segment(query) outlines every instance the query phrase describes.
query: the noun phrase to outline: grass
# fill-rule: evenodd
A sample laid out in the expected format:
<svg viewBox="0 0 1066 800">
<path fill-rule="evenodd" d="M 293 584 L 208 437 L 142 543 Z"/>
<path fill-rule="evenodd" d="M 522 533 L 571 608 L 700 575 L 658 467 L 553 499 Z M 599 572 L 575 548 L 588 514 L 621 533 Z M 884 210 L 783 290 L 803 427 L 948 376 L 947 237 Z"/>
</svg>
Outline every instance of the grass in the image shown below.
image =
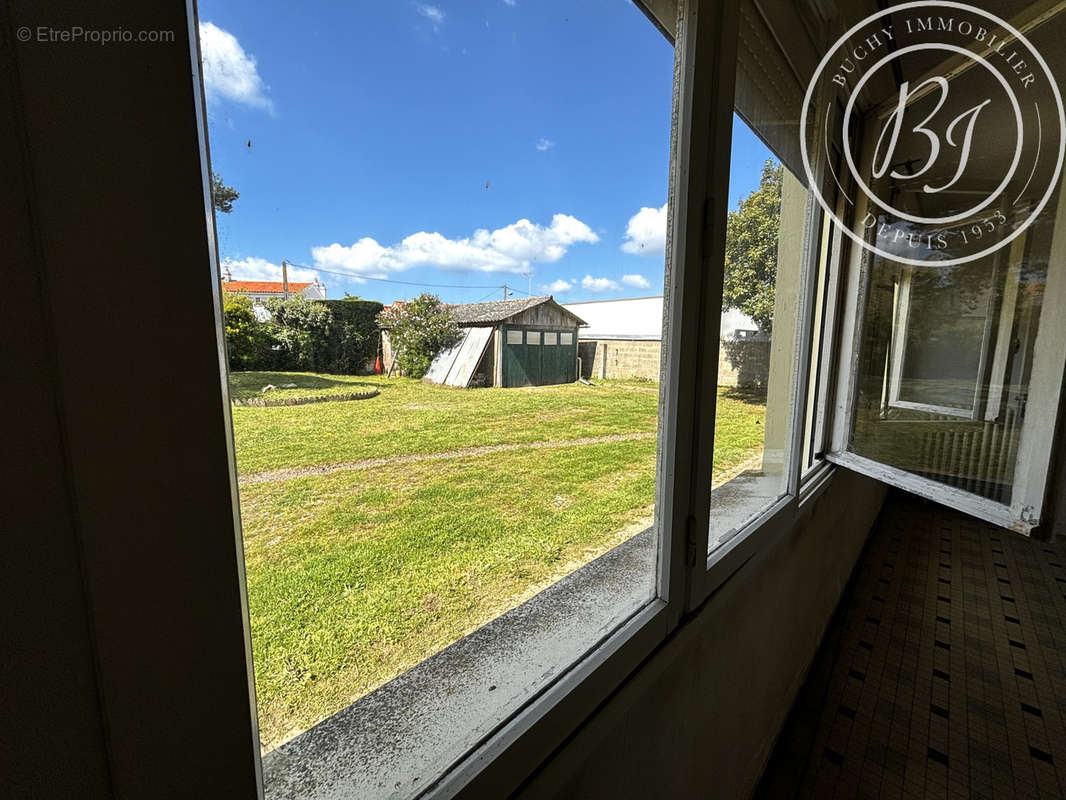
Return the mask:
<svg viewBox="0 0 1066 800">
<path fill-rule="evenodd" d="M 408 454 L 436 453 L 489 444 L 522 443 L 656 431 L 658 393 L 646 391 L 622 391 L 609 383 L 507 389 L 458 390 L 407 379 L 352 378 L 351 382 L 373 383 L 381 388 L 381 395 L 367 400 L 269 408 L 234 407 L 238 468 L 243 473 Z M 297 382 L 296 374 L 268 373 L 275 384 Z M 338 376 L 308 376 L 320 380 L 344 381 Z M 246 387 L 255 382 L 244 377 Z M 303 394 L 318 394 L 318 388 Z M 341 387 L 337 393 L 353 390 Z"/>
<path fill-rule="evenodd" d="M 515 605 L 646 526 L 652 516 L 656 442 L 649 438 L 543 449 L 532 447 L 438 461 L 383 465 L 241 486 L 241 499 L 256 681 L 262 744 L 268 749 L 305 729 Z M 317 375 L 247 373 L 234 375 L 235 391 L 255 391 L 265 383 L 299 383 L 305 393 L 370 381 L 382 387 L 380 396 L 369 400 L 276 408 L 234 408 L 239 472 L 453 450 L 464 447 L 509 442 L 535 443 L 656 430 L 657 394 L 653 385 L 603 382 L 598 385 L 462 391 L 412 381 Z M 758 452 L 762 443 L 762 406 L 723 395 L 719 400 L 716 470 L 728 471 Z"/>
</svg>

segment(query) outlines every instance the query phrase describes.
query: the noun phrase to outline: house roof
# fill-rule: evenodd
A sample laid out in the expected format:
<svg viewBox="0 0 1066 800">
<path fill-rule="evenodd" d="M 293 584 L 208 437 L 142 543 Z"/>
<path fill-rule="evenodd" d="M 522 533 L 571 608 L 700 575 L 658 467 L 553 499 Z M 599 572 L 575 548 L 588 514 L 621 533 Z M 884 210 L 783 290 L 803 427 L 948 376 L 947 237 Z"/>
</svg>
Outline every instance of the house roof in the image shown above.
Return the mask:
<svg viewBox="0 0 1066 800">
<path fill-rule="evenodd" d="M 223 290 L 234 292 L 267 293 L 275 293 L 280 294 L 284 293 L 283 283 L 279 281 L 223 281 Z M 311 282 L 288 282 L 288 293 L 298 293 L 310 286 Z"/>
<path fill-rule="evenodd" d="M 543 296 L 519 299 L 448 305 L 454 320 L 460 325 L 482 325 L 502 322 L 526 310 L 548 303 L 559 306 L 551 296 Z M 566 312 L 577 319 L 578 325 L 585 325 L 584 321 L 579 318 L 571 312 Z M 563 307 L 558 307 L 566 311 Z"/>
</svg>

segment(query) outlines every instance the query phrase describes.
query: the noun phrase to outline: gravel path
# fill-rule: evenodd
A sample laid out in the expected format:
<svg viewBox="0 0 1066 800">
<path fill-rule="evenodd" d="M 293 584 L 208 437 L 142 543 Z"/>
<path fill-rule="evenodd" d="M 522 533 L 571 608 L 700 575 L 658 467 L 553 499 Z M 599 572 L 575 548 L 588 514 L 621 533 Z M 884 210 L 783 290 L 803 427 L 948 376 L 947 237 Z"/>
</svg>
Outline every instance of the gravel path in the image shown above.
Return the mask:
<svg viewBox="0 0 1066 800">
<path fill-rule="evenodd" d="M 559 448 L 603 443 L 653 439 L 657 437 L 657 432 L 646 432 L 581 438 L 568 440 L 502 444 L 472 447 L 430 454 L 413 454 L 290 468 L 271 470 L 239 476 L 239 485 L 246 485 L 284 481 L 299 477 L 325 475 L 337 472 L 382 466 L 414 463 L 427 461 L 448 460 L 478 455 L 527 449 Z"/>
</svg>

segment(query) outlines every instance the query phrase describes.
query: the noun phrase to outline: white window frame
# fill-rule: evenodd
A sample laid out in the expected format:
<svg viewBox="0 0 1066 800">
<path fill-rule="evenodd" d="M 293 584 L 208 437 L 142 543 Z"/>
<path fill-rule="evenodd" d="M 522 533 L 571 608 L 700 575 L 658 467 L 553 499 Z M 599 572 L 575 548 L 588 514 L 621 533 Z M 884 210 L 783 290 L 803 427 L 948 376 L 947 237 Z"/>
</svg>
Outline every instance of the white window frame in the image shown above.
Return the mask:
<svg viewBox="0 0 1066 800">
<path fill-rule="evenodd" d="M 737 0 L 679 0 L 675 39 L 674 123 L 671 135 L 670 192 L 664 314 L 668 323 L 663 335 L 663 373 L 659 404 L 659 445 L 656 476 L 656 523 L 658 531 L 657 595 L 488 739 L 436 782 L 423 796 L 432 798 L 469 797 L 495 798 L 510 793 L 640 665 L 677 626 L 689 605 L 691 573 L 686 556 L 688 521 L 696 514 L 706 515 L 710 493 L 696 490 L 690 476 L 711 471 L 712 449 L 697 448 L 694 429 L 713 438 L 713 418 L 709 429 L 700 421 L 705 410 L 714 406 L 719 341 L 717 324 L 705 337 L 702 310 L 709 301 L 721 302 L 721 272 L 716 285 L 706 280 L 708 255 L 704 250 L 705 203 L 711 174 L 728 166 L 732 118 L 732 83 L 736 67 L 735 40 Z M 709 383 L 697 378 L 700 363 L 712 366 Z"/>
<path fill-rule="evenodd" d="M 795 373 L 792 379 L 789 410 L 789 439 L 784 458 L 786 482 L 780 497 L 757 512 L 728 540 L 708 554 L 710 525 L 711 463 L 701 464 L 704 471 L 694 477 L 695 488 L 708 502 L 700 507 L 701 514 L 690 519 L 687 543 L 691 574 L 688 606 L 691 611 L 699 606 L 749 559 L 783 533 L 797 526 L 830 482 L 835 468 L 819 456 L 809 468 L 805 463 L 804 444 L 811 379 L 811 358 L 816 344 L 823 356 L 816 379 L 823 388 L 813 411 L 815 436 L 822 435 L 826 393 L 830 385 L 830 363 L 833 347 L 841 237 L 830 237 L 831 247 L 825 278 L 827 285 L 824 305 L 818 304 L 818 267 L 823 237 L 823 213 L 812 193 L 808 191 L 804 228 L 802 271 L 794 346 Z M 710 383 L 700 392 L 709 408 L 701 418 L 700 445 L 713 453 L 718 347 L 717 319 L 704 333 L 705 381 Z M 712 290 L 707 297 L 707 309 L 721 309 L 726 211 L 723 207 L 714 219 L 709 219 L 705 236 L 714 248 L 704 266 Z M 727 144 L 716 156 L 721 162 L 715 172 L 716 184 L 707 187 L 709 194 L 728 198 L 731 149 Z M 737 65 L 735 43 L 739 35 L 736 26 L 727 30 L 734 45 L 720 81 L 732 95 Z M 824 159 L 819 155 L 811 168 L 817 180 L 827 183 Z M 814 336 L 816 308 L 826 321 L 820 337 Z M 735 25 L 736 1 L 729 3 Z M 733 103 L 728 102 L 728 117 L 731 126 Z"/>
<path fill-rule="evenodd" d="M 862 303 L 873 260 L 866 249 L 855 246 L 843 266 L 841 330 L 838 346 L 835 397 L 832 413 L 830 450 L 826 459 L 912 493 L 1028 536 L 1042 522 L 1050 480 L 1054 440 L 1066 361 L 1066 348 L 1062 348 L 1062 336 L 1066 328 L 1066 270 L 1049 269 L 1033 356 L 1026 411 L 1015 463 L 1011 503 L 1004 504 L 860 455 L 850 450 L 850 434 L 854 420 L 859 352 L 863 319 Z M 1066 263 L 1066 181 L 1061 181 L 1054 213 L 1056 218 L 1048 259 L 1050 265 Z M 859 192 L 854 219 L 861 220 L 867 208 L 866 197 Z M 1005 363 L 1005 353 L 998 359 L 993 353 L 993 370 Z M 1010 248 L 1012 261 L 1023 251 Z"/>
<path fill-rule="evenodd" d="M 993 328 L 1002 328 L 1003 320 L 995 321 L 995 285 L 990 282 L 989 294 L 986 299 L 981 347 L 969 407 L 965 408 L 905 400 L 900 397 L 906 362 L 906 350 L 910 334 L 911 302 L 916 266 L 905 266 L 902 271 L 896 291 L 892 339 L 890 345 L 889 374 L 887 384 L 887 405 L 894 408 L 959 417 L 976 421 L 981 415 L 981 386 L 983 385 Z M 1006 352 L 1000 362 L 1002 370 L 1006 365 Z M 993 278 L 998 277 L 997 267 L 993 266 Z M 1008 326 L 1012 321 L 1012 317 L 1006 320 Z M 1019 271 L 1014 270 L 1015 281 Z"/>
</svg>

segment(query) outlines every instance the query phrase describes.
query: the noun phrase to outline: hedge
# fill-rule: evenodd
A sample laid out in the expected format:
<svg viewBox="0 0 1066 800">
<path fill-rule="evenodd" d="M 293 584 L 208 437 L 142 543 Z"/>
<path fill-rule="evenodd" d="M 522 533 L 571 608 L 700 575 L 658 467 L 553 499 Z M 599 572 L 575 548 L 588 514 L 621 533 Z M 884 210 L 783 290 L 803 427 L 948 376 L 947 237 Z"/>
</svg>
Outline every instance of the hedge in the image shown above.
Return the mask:
<svg viewBox="0 0 1066 800">
<path fill-rule="evenodd" d="M 224 313 L 226 323 L 230 368 L 234 370 L 263 369 L 277 371 L 310 371 L 337 374 L 364 374 L 371 370 L 378 349 L 379 333 L 376 317 L 383 307 L 380 302 L 361 300 L 342 300 L 288 301 L 294 305 L 276 306 L 274 316 L 266 322 L 259 322 L 250 311 L 250 302 L 243 298 L 227 298 Z M 328 313 L 320 314 L 312 307 L 322 308 Z M 283 302 L 271 300 L 267 307 Z"/>
<path fill-rule="evenodd" d="M 335 374 L 358 374 L 367 372 L 378 352 L 379 330 L 376 320 L 377 314 L 384 308 L 380 302 L 363 300 L 321 300 L 316 302 L 327 307 L 331 311 L 332 317 L 327 340 L 321 358 L 324 365 L 319 371 Z"/>
</svg>

